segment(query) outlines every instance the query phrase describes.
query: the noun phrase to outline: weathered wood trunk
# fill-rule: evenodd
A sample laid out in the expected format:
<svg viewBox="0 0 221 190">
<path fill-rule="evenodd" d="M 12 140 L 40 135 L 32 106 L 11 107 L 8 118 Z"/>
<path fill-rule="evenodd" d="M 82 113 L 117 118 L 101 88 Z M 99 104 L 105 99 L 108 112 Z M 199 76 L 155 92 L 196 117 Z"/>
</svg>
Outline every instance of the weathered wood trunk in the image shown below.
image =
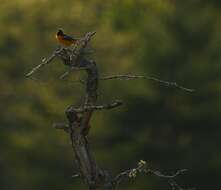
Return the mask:
<svg viewBox="0 0 221 190">
<path fill-rule="evenodd" d="M 113 190 L 114 186 L 111 176 L 108 171 L 101 170 L 97 164 L 93 156 L 87 140 L 87 136 L 89 132 L 90 128 L 90 120 L 93 113 L 93 109 L 80 113 L 75 110 L 80 107 L 71 106 L 66 109 L 66 114 L 69 124 L 69 132 L 72 144 L 73 151 L 75 155 L 76 164 L 79 170 L 81 178 L 83 179 L 89 190 Z M 89 33 L 85 35 L 85 36 L 74 50 L 65 50 L 61 52 L 59 57 L 63 60 L 64 64 L 77 69 L 84 69 L 87 73 L 86 87 L 85 98 L 80 108 L 85 107 L 91 106 L 95 106 L 97 101 L 97 93 L 99 73 L 95 62 L 85 59 L 84 54 L 84 50 L 88 42 L 95 33 Z"/>
<path fill-rule="evenodd" d="M 72 142 L 72 146 L 75 156 L 77 165 L 81 175 L 90 190 L 114 190 L 114 184 L 112 183 L 112 179 L 109 172 L 103 170 L 99 168 L 93 156 L 88 143 L 86 135 L 89 133 L 90 125 L 90 119 L 93 113 L 93 110 L 88 111 L 79 116 L 75 109 L 73 105 L 66 110 L 66 114 L 69 122 L 70 133 L 70 137 Z M 84 102 L 82 106 L 92 106 L 96 105 L 97 99 L 98 77 L 98 70 L 95 62 L 86 60 L 82 60 L 82 62 L 77 66 L 82 67 L 87 67 L 86 71 L 88 76 L 87 75 L 86 88 L 86 93 Z"/>
</svg>

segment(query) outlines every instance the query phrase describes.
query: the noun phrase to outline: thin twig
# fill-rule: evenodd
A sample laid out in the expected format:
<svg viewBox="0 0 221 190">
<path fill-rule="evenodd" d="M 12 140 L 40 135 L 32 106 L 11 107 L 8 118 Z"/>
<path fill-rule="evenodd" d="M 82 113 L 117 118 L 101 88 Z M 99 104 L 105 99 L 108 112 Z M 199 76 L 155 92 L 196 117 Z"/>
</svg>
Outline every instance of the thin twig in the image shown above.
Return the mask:
<svg viewBox="0 0 221 190">
<path fill-rule="evenodd" d="M 51 63 L 51 62 L 57 55 L 62 49 L 61 47 L 60 49 L 56 49 L 48 59 L 44 58 L 42 59 L 42 63 L 33 68 L 30 72 L 25 75 L 27 77 L 29 77 L 42 67 L 43 67 L 48 64 Z"/>
<path fill-rule="evenodd" d="M 188 92 L 192 92 L 196 91 L 194 89 L 190 89 L 177 84 L 176 82 L 172 82 L 166 81 L 153 77 L 138 75 L 111 75 L 113 76 L 100 77 L 99 80 L 110 80 L 114 79 L 125 80 L 142 79 L 146 79 L 150 80 L 164 84 L 168 86 L 172 86 Z"/>
<path fill-rule="evenodd" d="M 85 37 L 80 40 L 81 45 L 82 43 L 82 49 L 81 47 L 82 51 L 83 51 L 85 47 L 86 47 L 88 42 L 90 41 L 91 37 L 95 35 L 96 33 L 96 31 L 92 31 L 94 32 L 88 32 L 85 36 Z"/>
</svg>

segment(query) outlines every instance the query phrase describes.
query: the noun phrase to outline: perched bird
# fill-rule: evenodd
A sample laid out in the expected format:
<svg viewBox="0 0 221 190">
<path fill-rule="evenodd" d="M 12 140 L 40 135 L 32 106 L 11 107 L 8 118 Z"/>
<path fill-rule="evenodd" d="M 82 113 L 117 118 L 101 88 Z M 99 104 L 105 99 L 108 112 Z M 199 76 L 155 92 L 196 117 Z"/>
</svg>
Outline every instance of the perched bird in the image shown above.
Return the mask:
<svg viewBox="0 0 221 190">
<path fill-rule="evenodd" d="M 67 47 L 71 46 L 73 44 L 78 43 L 76 42 L 80 39 L 72 37 L 65 34 L 64 33 L 61 29 L 59 29 L 56 34 L 56 38 L 59 43 L 64 46 Z"/>
</svg>

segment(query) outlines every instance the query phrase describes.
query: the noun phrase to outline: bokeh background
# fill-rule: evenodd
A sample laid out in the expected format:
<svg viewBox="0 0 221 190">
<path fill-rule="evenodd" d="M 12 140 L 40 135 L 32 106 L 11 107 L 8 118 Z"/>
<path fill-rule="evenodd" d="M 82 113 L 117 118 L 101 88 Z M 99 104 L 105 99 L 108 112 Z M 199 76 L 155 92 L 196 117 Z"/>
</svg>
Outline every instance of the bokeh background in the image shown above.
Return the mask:
<svg viewBox="0 0 221 190">
<path fill-rule="evenodd" d="M 153 168 L 169 172 L 178 169 L 186 168 L 190 171 L 177 179 L 183 187 L 195 187 L 200 190 L 213 189 L 219 189 L 221 172 L 221 141 L 220 137 L 221 107 L 221 2 L 217 0 L 204 1 L 196 0 L 177 1 L 173 0 L 124 0 L 118 1 L 90 0 L 68 0 L 64 1 L 50 0 L 1 0 L 0 7 L 0 114 L 0 190 L 13 190 L 17 189 L 28 190 L 50 189 L 57 190 L 86 189 L 80 179 L 72 179 L 71 175 L 77 172 L 73 162 L 73 155 L 68 135 L 51 127 L 54 122 L 66 122 L 64 111 L 67 106 L 82 102 L 85 87 L 72 81 L 86 77 L 83 72 L 74 72 L 65 80 L 59 80 L 59 76 L 68 69 L 58 60 L 37 72 L 34 76 L 36 80 L 25 79 L 24 75 L 33 67 L 41 62 L 42 58 L 49 56 L 57 46 L 54 36 L 57 29 L 61 27 L 68 33 L 79 37 L 89 31 L 98 31 L 91 43 L 91 47 L 95 52 L 90 57 L 97 61 L 101 75 L 133 73 L 156 77 L 169 81 L 174 81 L 184 86 L 196 89 L 195 93 L 188 93 L 172 87 L 167 87 L 155 82 L 147 80 L 121 81 L 112 81 L 100 82 L 99 91 L 99 103 L 111 102 L 116 99 L 124 100 L 124 106 L 114 110 L 94 113 L 92 121 L 92 128 L 89 139 L 97 160 L 102 167 L 110 169 L 113 174 L 136 165 L 138 160 L 143 159 Z M 170 189 L 165 181 L 149 176 L 138 176 L 137 180 L 131 180 L 121 185 L 119 189 L 137 190 L 156 189 Z"/>
</svg>

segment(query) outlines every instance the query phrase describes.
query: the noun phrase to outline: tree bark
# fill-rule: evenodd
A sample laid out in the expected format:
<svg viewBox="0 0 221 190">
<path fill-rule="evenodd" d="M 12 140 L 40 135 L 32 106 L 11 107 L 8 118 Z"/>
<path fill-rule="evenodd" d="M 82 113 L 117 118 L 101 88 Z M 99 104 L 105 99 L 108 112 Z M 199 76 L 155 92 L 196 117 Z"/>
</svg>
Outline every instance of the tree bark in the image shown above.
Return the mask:
<svg viewBox="0 0 221 190">
<path fill-rule="evenodd" d="M 87 136 L 89 132 L 90 128 L 90 120 L 92 116 L 94 110 L 92 109 L 87 110 L 82 113 L 78 112 L 79 107 L 71 106 L 66 109 L 66 116 L 68 120 L 69 124 L 69 130 L 70 137 L 72 144 L 73 151 L 75 155 L 76 164 L 79 170 L 81 178 L 83 179 L 89 190 L 114 190 L 114 183 L 112 183 L 112 178 L 109 172 L 102 169 L 98 166 L 91 151 L 90 147 L 87 140 Z M 74 69 L 83 69 L 87 72 L 86 88 L 85 97 L 84 101 L 80 107 L 84 110 L 84 108 L 96 106 L 97 98 L 97 93 L 99 74 L 97 67 L 95 62 L 90 60 L 86 59 L 84 55 L 84 50 L 91 37 L 96 33 L 92 32 L 86 34 L 84 38 L 82 38 L 78 45 L 72 50 L 63 49 L 58 56 L 63 60 L 64 64 L 69 66 Z"/>
<path fill-rule="evenodd" d="M 114 184 L 112 183 L 112 179 L 109 172 L 101 169 L 97 164 L 93 156 L 88 143 L 86 135 L 89 133 L 90 126 L 89 122 L 91 117 L 94 111 L 92 110 L 87 111 L 80 115 L 72 105 L 66 111 L 66 115 L 69 122 L 70 134 L 72 145 L 76 160 L 76 163 L 80 172 L 81 177 L 83 178 L 85 183 L 86 183 L 90 190 L 114 190 Z M 95 61 L 90 61 L 83 59 L 77 67 L 86 67 L 87 76 L 86 87 L 86 92 L 85 99 L 83 105 L 86 107 L 91 106 L 95 106 L 97 101 L 98 75 L 98 70 Z"/>
</svg>

